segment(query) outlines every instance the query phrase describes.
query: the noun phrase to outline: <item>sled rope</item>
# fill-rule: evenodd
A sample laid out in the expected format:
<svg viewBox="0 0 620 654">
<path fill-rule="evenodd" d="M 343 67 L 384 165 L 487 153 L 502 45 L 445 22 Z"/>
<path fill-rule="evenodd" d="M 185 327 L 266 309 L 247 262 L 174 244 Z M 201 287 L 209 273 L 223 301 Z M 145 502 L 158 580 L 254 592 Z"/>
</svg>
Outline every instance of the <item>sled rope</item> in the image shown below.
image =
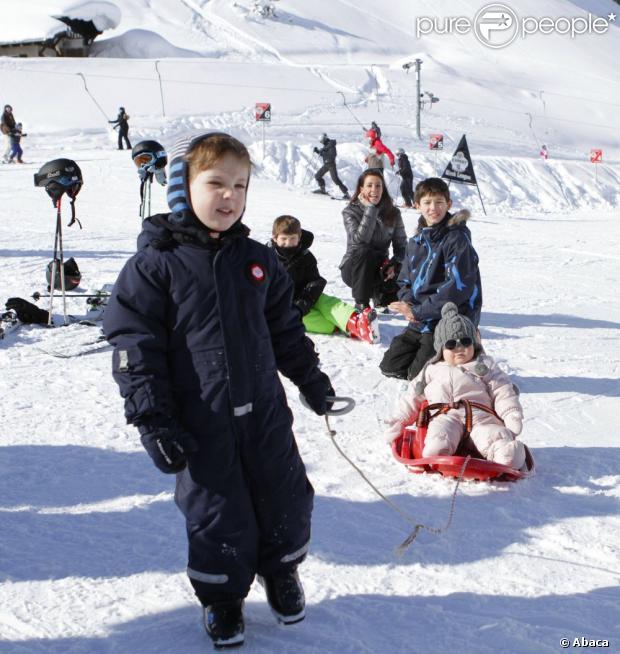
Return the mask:
<svg viewBox="0 0 620 654">
<path fill-rule="evenodd" d="M 379 497 L 391 508 L 409 523 L 414 528 L 403 542 L 394 550 L 398 556 L 402 556 L 416 538 L 421 530 L 425 530 L 433 534 L 438 535 L 446 531 L 451 525 L 455 511 L 457 492 L 463 477 L 471 456 L 467 456 L 463 463 L 452 494 L 450 508 L 448 518 L 444 526 L 440 527 L 430 527 L 421 523 L 417 523 L 408 513 L 403 510 L 381 492 L 368 478 L 365 474 L 346 454 L 341 448 L 336 440 L 336 436 L 337 432 L 330 427 L 329 418 L 326 414 L 325 419 L 328 434 L 332 443 L 338 452 L 353 468 L 373 491 Z"/>
</svg>

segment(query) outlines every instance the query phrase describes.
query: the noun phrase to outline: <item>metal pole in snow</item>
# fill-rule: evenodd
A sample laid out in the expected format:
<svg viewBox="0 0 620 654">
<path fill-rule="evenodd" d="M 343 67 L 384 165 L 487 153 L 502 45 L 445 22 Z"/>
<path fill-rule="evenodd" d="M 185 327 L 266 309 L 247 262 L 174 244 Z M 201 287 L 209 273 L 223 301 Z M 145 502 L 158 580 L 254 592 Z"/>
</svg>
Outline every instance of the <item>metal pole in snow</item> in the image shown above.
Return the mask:
<svg viewBox="0 0 620 654">
<path fill-rule="evenodd" d="M 159 80 L 160 93 L 162 109 L 162 116 L 165 117 L 164 97 L 161 76 L 158 67 L 159 60 L 156 60 L 154 63 Z"/>
<path fill-rule="evenodd" d="M 486 209 L 485 209 L 480 190 L 480 189 L 477 183 L 476 186 L 476 187 L 478 191 L 481 203 L 485 216 L 487 215 Z"/>
<path fill-rule="evenodd" d="M 420 69 L 422 60 L 418 58 L 415 60 L 416 80 L 416 87 L 417 91 L 416 102 L 416 128 L 417 138 L 421 141 L 421 124 L 420 126 L 421 118 L 421 94 Z"/>
</svg>

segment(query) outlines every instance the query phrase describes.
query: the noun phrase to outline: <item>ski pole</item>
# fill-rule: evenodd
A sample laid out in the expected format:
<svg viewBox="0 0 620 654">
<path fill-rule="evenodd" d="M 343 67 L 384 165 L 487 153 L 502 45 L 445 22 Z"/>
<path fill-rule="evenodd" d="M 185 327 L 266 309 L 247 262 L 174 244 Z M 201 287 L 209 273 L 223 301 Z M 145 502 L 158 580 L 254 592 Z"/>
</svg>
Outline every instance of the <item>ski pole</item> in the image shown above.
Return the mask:
<svg viewBox="0 0 620 654">
<path fill-rule="evenodd" d="M 61 231 L 61 197 L 59 197 L 56 203 L 57 212 L 57 216 L 54 239 L 54 245 L 50 281 L 50 295 L 48 296 L 50 299 L 48 312 L 49 316 L 48 321 L 48 326 L 52 326 L 52 315 L 55 286 L 55 277 L 57 268 L 58 240 L 59 229 Z"/>
<path fill-rule="evenodd" d="M 101 293 L 99 294 L 66 294 L 66 297 L 73 298 L 92 298 L 109 297 L 111 293 Z M 38 292 L 34 292 L 31 297 L 37 302 L 40 298 L 48 298 L 52 296 L 47 294 L 42 294 Z"/>
<path fill-rule="evenodd" d="M 60 268 L 60 274 L 61 290 L 63 305 L 63 317 L 65 327 L 68 323 L 68 320 L 66 302 L 66 285 L 65 281 L 64 258 L 62 236 L 61 213 L 61 201 L 59 197 L 58 204 L 58 215 L 59 237 Z"/>
</svg>

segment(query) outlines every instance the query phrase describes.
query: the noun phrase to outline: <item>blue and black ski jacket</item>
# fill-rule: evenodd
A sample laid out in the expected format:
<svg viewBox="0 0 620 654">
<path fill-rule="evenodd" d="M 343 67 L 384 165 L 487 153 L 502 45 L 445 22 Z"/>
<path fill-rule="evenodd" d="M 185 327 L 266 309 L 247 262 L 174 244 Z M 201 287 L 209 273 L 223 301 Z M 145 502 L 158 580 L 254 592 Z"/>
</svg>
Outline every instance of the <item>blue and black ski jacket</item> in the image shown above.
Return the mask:
<svg viewBox="0 0 620 654">
<path fill-rule="evenodd" d="M 447 302 L 453 302 L 459 307 L 459 313 L 468 317 L 475 325 L 479 324 L 482 302 L 482 293 L 480 275 L 478 266 L 479 258 L 472 244 L 470 231 L 465 224 L 470 215 L 469 211 L 463 210 L 453 215 L 449 213 L 439 225 L 423 227 L 408 241 L 404 264 L 398 279 L 399 290 L 398 295 L 399 299 L 411 305 L 416 322 L 409 322 L 409 328 L 422 333 L 432 332 L 436 324 L 441 318 L 441 308 Z"/>
</svg>

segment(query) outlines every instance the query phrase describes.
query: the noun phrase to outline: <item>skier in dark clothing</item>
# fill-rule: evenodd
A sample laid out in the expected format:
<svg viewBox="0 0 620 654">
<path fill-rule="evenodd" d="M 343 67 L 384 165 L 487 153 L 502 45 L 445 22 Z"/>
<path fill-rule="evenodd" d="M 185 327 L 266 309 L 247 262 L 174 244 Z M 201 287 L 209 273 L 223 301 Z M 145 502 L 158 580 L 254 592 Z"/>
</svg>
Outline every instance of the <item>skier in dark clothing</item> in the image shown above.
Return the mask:
<svg viewBox="0 0 620 654">
<path fill-rule="evenodd" d="M 339 187 L 343 194 L 343 199 L 349 199 L 349 193 L 347 188 L 338 176 L 336 165 L 336 160 L 337 152 L 335 139 L 329 139 L 327 135 L 323 134 L 320 141 L 323 146 L 321 149 L 315 147 L 313 151 L 323 159 L 323 166 L 315 173 L 315 178 L 320 188 L 313 192 L 316 193 L 327 194 L 325 187 L 325 182 L 323 178 L 328 171 L 334 183 Z"/>
<path fill-rule="evenodd" d="M 413 184 L 413 173 L 408 156 L 402 148 L 396 150 L 398 169 L 396 173 L 401 177 L 400 190 L 406 208 L 412 208 L 414 199 Z"/>
<path fill-rule="evenodd" d="M 123 150 L 123 140 L 127 149 L 131 150 L 132 146 L 129 140 L 128 135 L 129 126 L 128 125 L 129 116 L 125 111 L 125 107 L 120 107 L 116 121 L 109 121 L 114 127 L 119 129 L 118 136 L 118 149 Z"/>
<path fill-rule="evenodd" d="M 171 213 L 148 217 L 138 241 L 138 252 L 126 263 L 117 281 L 104 316 L 104 331 L 113 348 L 113 373 L 125 402 L 126 420 L 139 428 L 143 446 L 161 471 L 177 474 L 175 500 L 186 519 L 189 553 L 187 575 L 204 609 L 205 630 L 218 648 L 239 645 L 244 641 L 243 602 L 257 573 L 272 610 L 280 622 L 288 625 L 304 619 L 304 595 L 296 569 L 308 552 L 313 493 L 292 432 L 293 419 L 278 372 L 294 381 L 315 413 L 325 415 L 334 392 L 326 374 L 320 371 L 313 343 L 306 337 L 298 310 L 292 306 L 293 284 L 272 250 L 248 237 L 249 229 L 242 223 L 251 163 L 246 146 L 227 134 L 209 133 L 182 139 L 171 152 L 168 198 Z"/>
</svg>

